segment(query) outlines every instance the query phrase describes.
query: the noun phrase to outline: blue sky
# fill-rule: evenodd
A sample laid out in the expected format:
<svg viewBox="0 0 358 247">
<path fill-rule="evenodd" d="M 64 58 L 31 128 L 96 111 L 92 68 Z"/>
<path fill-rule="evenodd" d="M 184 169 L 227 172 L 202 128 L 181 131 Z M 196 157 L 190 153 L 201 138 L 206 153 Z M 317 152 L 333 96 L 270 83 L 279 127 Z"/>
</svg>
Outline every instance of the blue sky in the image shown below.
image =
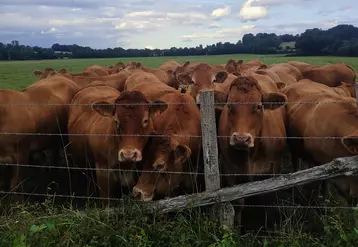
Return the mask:
<svg viewBox="0 0 358 247">
<path fill-rule="evenodd" d="M 19 40 L 21 44 L 36 45 L 48 47 L 55 43 L 66 44 L 75 44 L 97 48 L 117 47 L 130 48 L 163 48 L 204 45 L 227 41 L 236 43 L 246 33 L 273 32 L 279 34 L 288 33 L 293 34 L 302 33 L 305 29 L 315 27 L 327 29 L 338 24 L 352 24 L 358 27 L 358 4 L 353 0 L 241 0 L 234 1 L 230 0 L 123 0 L 116 1 L 108 0 L 0 0 L 0 42 L 9 42 L 13 40 Z"/>
</svg>

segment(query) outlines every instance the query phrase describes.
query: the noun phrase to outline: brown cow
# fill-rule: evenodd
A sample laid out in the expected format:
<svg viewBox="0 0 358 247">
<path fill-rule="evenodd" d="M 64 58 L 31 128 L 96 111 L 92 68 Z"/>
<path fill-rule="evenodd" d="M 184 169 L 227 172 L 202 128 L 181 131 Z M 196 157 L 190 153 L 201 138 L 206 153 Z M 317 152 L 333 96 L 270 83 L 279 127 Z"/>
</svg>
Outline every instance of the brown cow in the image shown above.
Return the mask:
<svg viewBox="0 0 358 247">
<path fill-rule="evenodd" d="M 99 76 L 105 76 L 110 74 L 109 69 L 103 66 L 99 65 L 93 65 L 86 67 L 83 72 L 92 72 Z"/>
<path fill-rule="evenodd" d="M 191 151 L 191 158 L 185 162 L 174 163 L 163 168 L 166 171 L 173 171 L 196 172 L 202 162 L 199 155 L 199 165 L 196 160 L 200 152 L 201 138 L 200 112 L 193 98 L 186 94 L 182 94 L 176 90 L 162 83 L 152 74 L 143 72 L 138 72 L 129 77 L 126 83 L 126 90 L 137 90 L 143 93 L 149 100 L 160 100 L 168 104 L 168 109 L 162 114 L 153 119 L 156 131 L 162 134 L 169 136 L 179 144 L 183 146 L 187 146 Z M 151 173 L 152 174 L 142 175 L 146 178 L 140 178 L 141 183 L 140 190 L 138 188 L 134 190 L 134 195 L 138 198 L 138 193 L 142 193 L 144 197 L 151 197 L 151 191 L 155 193 L 154 198 L 160 198 L 167 195 L 171 195 L 175 192 L 173 190 L 179 187 L 187 192 L 192 192 L 195 188 L 196 175 L 191 176 L 180 174 L 171 174 L 168 181 L 163 175 L 158 178 L 160 181 L 155 185 L 162 187 L 153 189 L 151 184 L 145 187 L 143 180 L 152 181 L 152 179 L 148 180 L 148 177 L 157 176 L 157 174 Z"/>
<path fill-rule="evenodd" d="M 250 76 L 246 77 L 240 76 L 231 84 L 227 97 L 227 103 L 223 108 L 219 123 L 219 144 L 221 152 L 220 162 L 222 174 L 259 174 L 280 173 L 280 158 L 286 145 L 285 114 L 285 108 L 280 106 L 285 104 L 287 100 L 286 96 L 278 92 L 267 89 L 265 84 Z M 223 179 L 223 186 L 232 186 L 257 177 L 248 176 L 244 178 L 237 176 L 230 176 Z M 241 209 L 236 209 L 235 220 L 237 224 L 241 224 Z M 281 137 L 276 139 L 266 138 L 257 138 L 255 137 L 268 136 Z M 262 104 L 264 102 L 269 104 Z"/>
<path fill-rule="evenodd" d="M 43 79 L 33 84 L 21 91 L 5 90 L 0 91 L 2 104 L 21 104 L 17 106 L 0 106 L 2 114 L 2 120 L 0 126 L 0 132 L 19 133 L 32 133 L 35 135 L 5 135 L 1 136 L 0 147 L 0 156 L 1 162 L 20 164 L 29 164 L 29 151 L 38 151 L 50 148 L 57 149 L 62 143 L 62 137 L 55 134 L 66 132 L 68 113 L 68 106 L 63 104 L 69 104 L 73 96 L 80 88 L 69 80 L 60 75 L 56 75 L 47 79 Z M 23 169 L 19 167 L 6 167 L 7 172 L 0 174 L 5 189 L 13 189 L 21 183 Z M 7 179 L 12 181 L 5 181 L 2 179 Z M 39 132 L 39 135 L 34 134 Z M 50 106 L 54 104 L 57 106 Z M 26 106 L 30 104 L 34 105 Z"/>
<path fill-rule="evenodd" d="M 318 83 L 308 79 L 303 79 L 297 82 L 304 83 L 313 83 L 315 86 L 315 88 L 326 92 L 329 93 L 329 92 L 333 92 L 341 96 L 347 97 L 351 97 L 356 98 L 355 88 L 355 84 L 353 84 L 342 82 L 341 85 L 334 87 L 330 87 L 324 84 Z M 301 90 L 305 90 L 308 94 L 311 93 L 311 89 L 309 88 Z"/>
<path fill-rule="evenodd" d="M 244 63 L 243 60 L 239 60 L 237 63 L 235 60 L 231 59 L 229 59 L 225 67 L 225 69 L 230 73 L 234 73 L 232 74 L 238 75 L 242 72 L 246 71 L 247 70 L 255 70 L 261 66 L 262 65 L 263 65 L 259 60 L 255 59 L 249 61 Z"/>
<path fill-rule="evenodd" d="M 87 153 L 94 162 L 97 168 L 113 168 L 118 167 L 122 169 L 136 169 L 136 162 L 142 161 L 142 151 L 148 140 L 148 135 L 154 131 L 153 121 L 153 117 L 164 112 L 167 107 L 166 103 L 159 101 L 149 102 L 143 94 L 137 91 L 126 92 L 120 93 L 113 88 L 96 82 L 80 90 L 74 97 L 69 112 L 68 130 L 70 134 L 105 134 L 113 136 L 98 136 L 94 135 L 86 136 L 70 136 L 71 147 L 78 160 L 83 160 Z M 109 173 L 106 171 L 97 170 L 96 175 L 101 197 L 111 197 L 113 193 L 115 182 L 120 182 L 122 186 L 132 186 L 134 182 L 134 172 L 120 172 L 118 181 L 115 173 Z M 88 104 L 92 106 L 79 106 L 74 104 Z M 103 206 L 107 206 L 107 201 L 103 200 Z M 118 134 L 121 136 L 115 136 L 112 134 Z M 162 105 L 155 105 L 158 103 Z"/>
<path fill-rule="evenodd" d="M 319 165 L 327 163 L 338 157 L 352 156 L 358 154 L 357 142 L 358 134 L 357 130 L 358 118 L 356 100 L 350 97 L 344 97 L 323 89 L 315 83 L 298 82 L 283 89 L 283 91 L 287 96 L 290 102 L 326 102 L 323 104 L 287 104 L 288 124 L 287 130 L 290 136 L 305 137 L 340 137 L 340 139 L 313 138 L 301 139 L 293 139 L 289 141 L 294 159 L 300 157 L 307 162 L 314 165 Z M 351 204 L 358 196 L 357 177 L 347 177 L 343 176 L 329 181 L 337 185 L 339 190 Z M 294 167 L 297 171 L 297 160 L 293 160 Z M 339 119 L 339 121 L 331 121 L 334 119 Z M 346 102 L 344 103 L 336 103 L 338 102 Z"/>
<path fill-rule="evenodd" d="M 206 64 L 202 63 L 202 64 L 197 65 L 195 69 L 190 73 L 183 73 L 178 75 L 178 80 L 180 84 L 185 85 L 189 85 L 188 89 L 187 89 L 186 93 L 190 95 L 195 99 L 198 104 L 199 102 L 199 96 L 200 90 L 207 89 L 215 89 L 215 83 L 223 83 L 228 77 L 228 73 L 224 70 L 219 72 L 215 72 L 212 67 Z"/>
<path fill-rule="evenodd" d="M 341 85 L 342 81 L 347 83 L 354 84 L 356 79 L 356 73 L 354 69 L 350 66 L 346 64 L 342 63 L 335 64 L 330 64 L 323 66 L 311 66 L 303 71 L 302 72 L 303 78 L 312 80 L 313 81 L 324 84 L 328 86 L 333 87 Z"/>
<path fill-rule="evenodd" d="M 163 135 L 159 133 L 152 133 L 150 138 L 144 151 L 144 159 L 142 167 L 142 171 L 138 181 L 132 192 L 134 199 L 145 201 L 149 201 L 168 196 L 179 188 L 181 187 L 180 175 L 174 173 L 184 172 L 185 162 L 191 157 L 191 151 L 188 146 L 179 144 L 175 139 L 167 135 Z M 159 173 L 152 173 L 156 171 Z"/>
<path fill-rule="evenodd" d="M 182 67 L 183 66 L 174 60 L 172 59 L 170 60 L 165 62 L 161 65 L 160 65 L 159 69 L 161 69 L 170 73 L 174 72 L 178 67 Z"/>
</svg>

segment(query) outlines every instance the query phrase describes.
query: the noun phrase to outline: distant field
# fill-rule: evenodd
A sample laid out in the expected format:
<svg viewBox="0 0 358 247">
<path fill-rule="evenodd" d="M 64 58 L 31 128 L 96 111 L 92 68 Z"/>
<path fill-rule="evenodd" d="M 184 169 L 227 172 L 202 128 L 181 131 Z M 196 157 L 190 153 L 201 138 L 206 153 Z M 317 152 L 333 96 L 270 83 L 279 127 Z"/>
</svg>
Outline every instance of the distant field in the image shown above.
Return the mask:
<svg viewBox="0 0 358 247">
<path fill-rule="evenodd" d="M 32 72 L 34 70 L 43 70 L 47 67 L 51 67 L 55 69 L 65 68 L 72 72 L 80 72 L 87 66 L 95 64 L 104 65 L 112 65 L 119 61 L 127 62 L 132 61 L 140 61 L 144 63 L 144 65 L 151 67 L 158 67 L 164 62 L 170 59 L 173 59 L 179 62 L 189 61 L 206 62 L 210 64 L 216 64 L 225 63 L 231 58 L 236 60 L 243 59 L 244 61 L 256 58 L 266 64 L 285 62 L 292 60 L 307 62 L 316 65 L 324 65 L 328 63 L 333 63 L 344 62 L 354 67 L 357 72 L 358 70 L 358 58 L 338 57 L 333 57 L 329 56 L 325 57 L 285 57 L 282 55 L 259 55 L 238 54 L 234 55 L 202 56 L 170 57 L 156 57 L 134 58 L 121 58 L 99 59 L 79 59 L 57 60 L 25 61 L 0 62 L 0 88 L 5 89 L 11 89 L 20 90 L 35 82 L 37 79 Z"/>
</svg>

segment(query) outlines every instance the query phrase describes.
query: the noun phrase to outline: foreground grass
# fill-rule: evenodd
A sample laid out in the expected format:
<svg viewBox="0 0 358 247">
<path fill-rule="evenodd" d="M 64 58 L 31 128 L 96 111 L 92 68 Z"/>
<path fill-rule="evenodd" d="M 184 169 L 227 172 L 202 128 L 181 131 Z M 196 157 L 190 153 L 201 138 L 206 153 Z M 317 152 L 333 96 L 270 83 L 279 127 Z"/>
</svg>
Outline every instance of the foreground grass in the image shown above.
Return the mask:
<svg viewBox="0 0 358 247">
<path fill-rule="evenodd" d="M 85 67 L 96 64 L 108 66 L 108 65 L 112 65 L 119 61 L 127 62 L 132 61 L 140 61 L 144 63 L 144 65 L 151 67 L 159 67 L 164 62 L 173 59 L 179 62 L 189 61 L 204 62 L 211 64 L 218 64 L 225 63 L 231 58 L 236 60 L 243 59 L 244 61 L 254 59 L 258 59 L 266 64 L 279 63 L 294 60 L 301 61 L 317 65 L 324 65 L 328 63 L 338 63 L 343 62 L 349 64 L 358 71 L 358 58 L 340 57 L 332 57 L 328 56 L 324 57 L 285 57 L 282 55 L 261 55 L 239 54 L 233 55 L 201 56 L 171 57 L 156 57 L 134 58 L 121 58 L 99 59 L 79 59 L 57 60 L 25 61 L 0 62 L 0 89 L 9 89 L 20 90 L 35 82 L 38 78 L 33 75 L 32 70 L 39 70 L 43 71 L 45 67 L 51 67 L 57 70 L 61 68 L 65 68 L 74 73 L 81 72 Z"/>
<path fill-rule="evenodd" d="M 109 214 L 93 207 L 81 211 L 70 208 L 52 206 L 52 201 L 47 201 L 41 205 L 19 206 L 7 210 L 0 216 L 0 240 L 1 246 L 23 247 L 28 246 L 83 246 L 87 247 L 108 246 L 208 246 L 212 247 L 221 246 L 251 246 L 258 247 L 275 246 L 279 247 L 288 246 L 316 247 L 357 246 L 358 240 L 358 228 L 355 228 L 351 212 L 343 211 L 339 213 L 327 210 L 326 214 L 310 218 L 310 225 L 314 222 L 323 226 L 316 232 L 305 230 L 303 223 L 298 223 L 293 227 L 286 223 L 281 232 L 267 236 L 263 236 L 256 233 L 248 233 L 242 236 L 235 230 L 225 227 L 221 227 L 202 212 L 195 210 L 170 216 L 151 216 L 145 215 L 139 206 L 129 201 L 123 210 L 119 210 L 115 213 Z M 293 218 L 298 215 L 302 216 L 298 209 L 290 218 L 289 222 L 294 222 Z"/>
</svg>

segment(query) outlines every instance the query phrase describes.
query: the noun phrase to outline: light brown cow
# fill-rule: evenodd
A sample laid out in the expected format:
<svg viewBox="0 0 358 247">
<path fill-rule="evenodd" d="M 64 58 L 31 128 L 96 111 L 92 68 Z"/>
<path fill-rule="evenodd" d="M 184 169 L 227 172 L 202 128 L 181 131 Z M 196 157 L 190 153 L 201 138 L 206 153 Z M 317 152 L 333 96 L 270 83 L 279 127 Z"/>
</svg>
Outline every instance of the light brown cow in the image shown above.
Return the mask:
<svg viewBox="0 0 358 247">
<path fill-rule="evenodd" d="M 199 103 L 199 96 L 200 90 L 207 89 L 215 89 L 215 83 L 223 83 L 228 77 L 228 73 L 224 70 L 219 72 L 215 72 L 212 67 L 203 63 L 196 66 L 194 70 L 190 73 L 185 73 L 179 74 L 177 79 L 181 85 L 188 85 L 186 93 L 190 95 L 194 98 L 197 103 Z"/>
<path fill-rule="evenodd" d="M 150 138 L 144 151 L 144 159 L 142 167 L 142 171 L 137 184 L 135 186 L 132 193 L 134 198 L 138 200 L 149 201 L 169 196 L 182 188 L 180 178 L 177 173 L 183 172 L 184 163 L 191 157 L 191 151 L 188 146 L 179 144 L 175 139 L 169 136 L 158 133 L 152 133 Z M 172 185 L 176 186 L 171 188 Z M 156 170 L 157 174 L 154 173 Z"/>
<path fill-rule="evenodd" d="M 170 60 L 165 62 L 161 65 L 160 65 L 159 69 L 161 69 L 170 73 L 173 73 L 178 67 L 182 67 L 183 66 L 174 60 L 172 59 Z"/>
<path fill-rule="evenodd" d="M 330 87 L 324 84 L 318 83 L 308 79 L 303 79 L 297 82 L 304 83 L 312 83 L 315 85 L 315 89 L 323 91 L 327 92 L 325 93 L 333 92 L 341 96 L 347 97 L 351 97 L 356 98 L 355 85 L 356 84 L 353 84 L 342 82 L 341 85 L 334 87 Z M 301 89 L 307 92 L 309 95 L 311 92 L 310 86 L 309 88 L 305 89 Z"/>
<path fill-rule="evenodd" d="M 110 72 L 111 70 L 103 66 L 99 65 L 93 65 L 86 67 L 83 72 L 94 72 L 96 75 L 101 76 L 105 76 L 111 74 Z"/>
<path fill-rule="evenodd" d="M 35 135 L 2 135 L 0 139 L 0 161 L 12 164 L 29 164 L 29 151 L 38 151 L 50 148 L 57 149 L 59 145 L 63 145 L 62 140 L 66 143 L 66 138 L 55 134 L 65 133 L 67 128 L 68 108 L 66 104 L 70 103 L 73 96 L 79 89 L 76 84 L 60 75 L 56 75 L 47 79 L 43 79 L 33 84 L 21 91 L 5 90 L 0 91 L 2 104 L 21 104 L 12 106 L 0 106 L 2 114 L 2 119 L 0 125 L 0 132 L 19 133 L 27 133 Z M 6 167 L 7 173 L 0 173 L 0 185 L 2 180 L 5 190 L 13 189 L 21 183 L 23 169 L 19 167 Z M 34 134 L 39 132 L 39 135 Z"/>
<path fill-rule="evenodd" d="M 179 144 L 188 147 L 191 151 L 191 159 L 178 162 L 163 167 L 162 171 L 173 171 L 196 172 L 203 160 L 199 155 L 199 162 L 196 160 L 200 152 L 201 138 L 200 112 L 193 98 L 186 94 L 182 94 L 176 90 L 162 83 L 152 74 L 143 72 L 138 72 L 129 77 L 126 83 L 126 90 L 137 90 L 143 93 L 149 100 L 160 100 L 168 104 L 168 109 L 162 114 L 153 119 L 155 128 L 158 132 L 169 136 Z M 171 196 L 178 187 L 187 192 L 192 192 L 195 188 L 196 175 L 170 174 L 167 181 L 165 176 L 159 176 L 154 173 L 140 175 L 140 188 L 136 187 L 133 191 L 134 196 L 144 199 L 152 197 L 152 193 L 154 193 L 153 198 L 160 198 L 164 196 Z M 157 183 L 153 189 L 153 184 L 147 184 L 143 181 L 152 181 L 157 176 Z"/>
<path fill-rule="evenodd" d="M 114 168 L 118 167 L 122 169 L 136 169 L 136 162 L 142 161 L 142 152 L 148 140 L 148 135 L 154 131 L 153 117 L 162 114 L 168 106 L 164 102 L 160 101 L 149 102 L 147 98 L 141 93 L 137 91 L 126 92 L 120 93 L 115 89 L 104 84 L 94 83 L 80 90 L 74 97 L 71 103 L 69 114 L 68 130 L 70 134 L 98 134 L 96 135 L 70 136 L 71 148 L 77 160 L 81 161 L 88 155 L 95 164 L 97 168 Z M 123 186 L 132 186 L 135 182 L 134 172 L 120 172 L 118 178 L 115 173 L 101 170 L 97 170 L 96 175 L 101 197 L 111 197 L 115 190 L 115 186 L 118 182 Z M 80 106 L 74 104 L 88 104 L 91 106 Z M 102 201 L 103 206 L 107 206 L 107 200 Z M 106 136 L 97 136 L 99 134 L 106 134 Z"/>
<path fill-rule="evenodd" d="M 354 84 L 356 77 L 356 73 L 354 69 L 350 66 L 346 64 L 342 63 L 336 64 L 330 64 L 323 66 L 311 66 L 303 71 L 302 72 L 303 78 L 312 80 L 313 81 L 324 84 L 328 86 L 333 87 L 341 85 L 342 81 L 347 83 Z"/>
<path fill-rule="evenodd" d="M 235 60 L 231 59 L 229 59 L 225 67 L 225 69 L 230 73 L 234 73 L 232 74 L 238 75 L 242 72 L 246 71 L 247 70 L 254 70 L 258 69 L 261 65 L 263 65 L 259 60 L 255 59 L 249 61 L 244 63 L 243 60 L 239 60 L 237 63 Z"/>
<path fill-rule="evenodd" d="M 300 157 L 307 162 L 314 165 L 318 165 L 327 163 L 335 158 L 356 155 L 358 154 L 358 130 L 357 132 L 358 118 L 356 100 L 350 97 L 344 97 L 323 89 L 316 83 L 311 83 L 299 82 L 282 89 L 287 96 L 290 102 L 326 102 L 321 104 L 287 104 L 288 122 L 287 130 L 290 136 L 307 137 L 306 139 L 291 139 L 290 141 L 293 157 L 296 158 Z M 343 176 L 329 181 L 336 183 L 340 191 L 351 204 L 358 198 L 357 177 L 347 177 Z M 333 139 L 308 138 L 309 137 L 341 137 L 338 139 Z M 293 160 L 294 167 L 297 171 L 297 160 Z M 340 121 L 331 121 L 335 119 Z"/>
<path fill-rule="evenodd" d="M 219 143 L 221 154 L 220 161 L 222 174 L 261 174 L 280 173 L 280 158 L 286 145 L 285 114 L 285 108 L 281 106 L 286 103 L 287 99 L 285 95 L 278 92 L 277 88 L 274 90 L 267 89 L 265 84 L 250 76 L 246 77 L 240 76 L 231 83 L 227 98 L 227 103 L 223 108 L 219 123 Z M 223 186 L 231 186 L 260 177 L 251 176 L 247 176 L 243 178 L 238 176 L 230 176 L 223 179 Z M 235 217 L 236 223 L 240 225 L 241 217 L 241 210 L 237 208 Z M 278 138 L 261 138 L 259 137 L 273 136 Z"/>
</svg>

